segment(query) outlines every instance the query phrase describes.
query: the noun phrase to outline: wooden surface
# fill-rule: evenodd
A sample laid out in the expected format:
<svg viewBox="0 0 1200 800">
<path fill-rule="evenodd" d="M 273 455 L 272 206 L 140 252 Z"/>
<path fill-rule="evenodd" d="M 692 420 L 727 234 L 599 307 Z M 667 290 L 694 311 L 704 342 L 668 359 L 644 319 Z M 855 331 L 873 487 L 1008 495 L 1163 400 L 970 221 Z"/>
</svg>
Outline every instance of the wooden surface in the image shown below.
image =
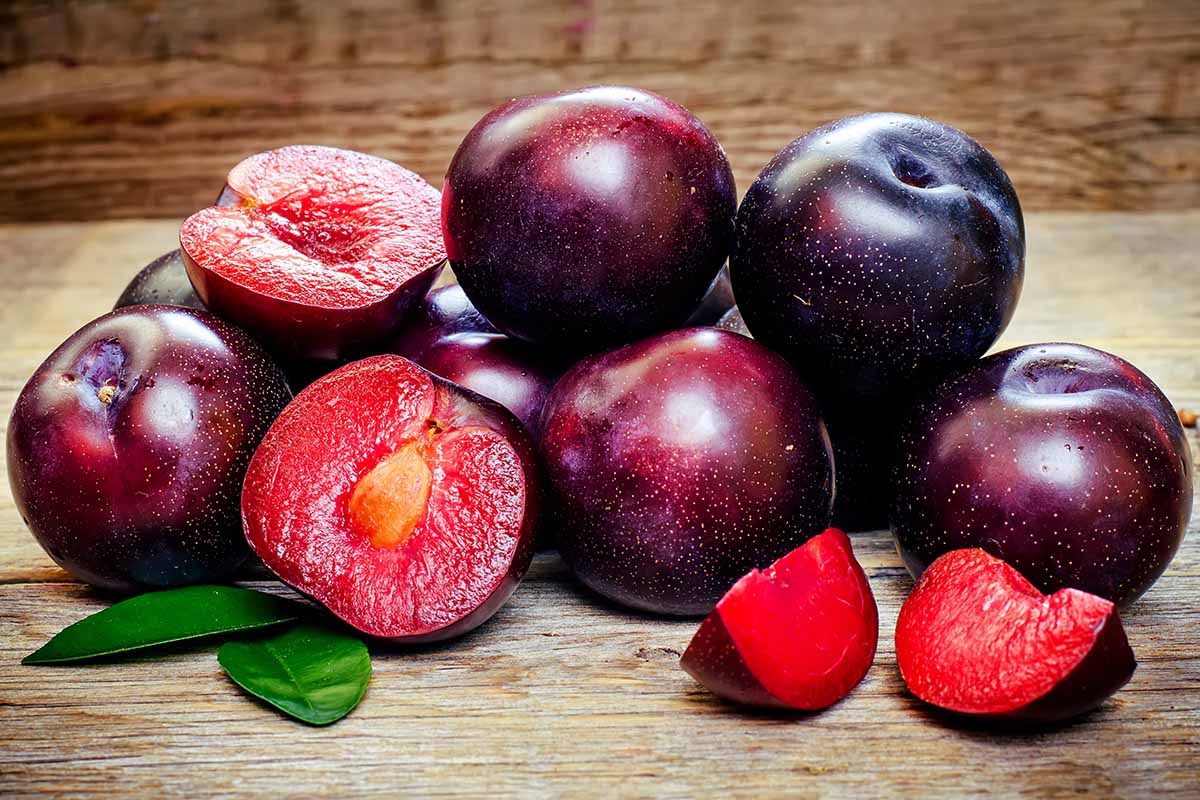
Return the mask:
<svg viewBox="0 0 1200 800">
<path fill-rule="evenodd" d="M 9 0 L 0 3 L 0 187 L 0 221 L 71 220 L 183 215 L 211 202 L 231 165 L 250 153 L 291 142 L 342 145 L 394 158 L 439 185 L 456 144 L 483 113 L 512 96 L 604 82 L 631 84 L 664 93 L 693 109 L 724 142 L 743 190 L 774 153 L 796 136 L 830 119 L 876 109 L 929 115 L 963 128 L 996 152 L 1030 209 L 1171 209 L 1200 207 L 1200 4 L 1194 0 L 932 0 L 683 1 L 623 0 L 371 0 L 249 0 L 210 4 L 181 0 Z"/>
<path fill-rule="evenodd" d="M 376 650 L 374 680 L 360 709 L 330 729 L 311 729 L 285 719 L 247 699 L 221 674 L 212 651 L 200 647 L 83 668 L 21 668 L 18 659 L 65 625 L 104 605 L 53 565 L 28 535 L 5 488 L 0 500 L 0 795 L 150 795 L 387 795 L 696 796 L 749 795 L 946 797 L 967 794 L 1092 797 L 1196 796 L 1200 789 L 1200 536 L 1197 523 L 1165 577 L 1124 616 L 1140 665 L 1130 685 L 1095 713 L 1059 730 L 1025 735 L 1003 734 L 937 716 L 906 692 L 896 668 L 892 639 L 897 610 L 911 584 L 885 532 L 853 537 L 880 605 L 881 633 L 877 660 L 863 684 L 843 702 L 821 714 L 795 718 L 746 715 L 716 701 L 676 666 L 697 623 L 655 620 L 614 610 L 575 589 L 555 557 L 542 557 L 507 607 L 475 634 L 444 647 L 405 653 Z M 1026 292 L 1005 344 L 1054 339 L 1078 340 L 1112 350 L 1144 368 L 1178 404 L 1200 409 L 1200 212 L 1146 214 L 1031 214 Z M 108 307 L 129 275 L 175 241 L 176 221 L 0 227 L 0 419 L 7 420 L 16 392 L 40 360 L 68 333 Z M 260 575 L 251 584 L 278 589 Z"/>
</svg>

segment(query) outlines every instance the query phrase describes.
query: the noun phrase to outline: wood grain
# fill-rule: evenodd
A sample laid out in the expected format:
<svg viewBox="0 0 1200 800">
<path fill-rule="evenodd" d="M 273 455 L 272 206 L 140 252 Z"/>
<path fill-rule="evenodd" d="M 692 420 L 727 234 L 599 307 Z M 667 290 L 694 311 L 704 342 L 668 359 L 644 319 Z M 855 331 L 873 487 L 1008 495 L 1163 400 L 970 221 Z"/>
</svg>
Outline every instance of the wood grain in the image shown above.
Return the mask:
<svg viewBox="0 0 1200 800">
<path fill-rule="evenodd" d="M 474 635 L 442 647 L 406 652 L 375 649 L 375 677 L 362 707 L 333 728 L 312 730 L 282 718 L 240 694 L 221 674 L 212 652 L 200 646 L 80 668 L 21 668 L 18 659 L 65 625 L 105 605 L 49 562 L 23 527 L 6 489 L 0 498 L 0 795 L 27 796 L 398 795 L 675 796 L 924 797 L 977 796 L 1096 797 L 1196 796 L 1200 757 L 1200 520 L 1194 521 L 1184 547 L 1160 583 L 1124 615 L 1140 665 L 1130 685 L 1096 712 L 1065 728 L 1029 734 L 1004 734 L 937 715 L 908 695 L 896 669 L 892 639 L 897 610 L 911 584 L 884 532 L 853 537 L 881 608 L 879 657 L 863 684 L 845 701 L 824 713 L 796 718 L 749 715 L 724 706 L 691 681 L 676 665 L 696 623 L 654 620 L 611 608 L 575 588 L 555 557 L 542 557 L 507 607 Z M 1200 212 L 1150 214 L 1037 213 L 1028 218 L 1030 259 L 1025 295 L 1004 344 L 1069 338 L 1111 349 L 1143 367 L 1178 404 L 1200 409 L 1200 277 L 1193 263 L 1200 241 Z M 0 420 L 6 420 L 19 387 L 44 355 L 80 323 L 106 309 L 132 271 L 174 243 L 175 221 L 0 227 Z M 260 572 L 249 574 L 247 584 L 284 592 Z"/>
<path fill-rule="evenodd" d="M 1200 207 L 1200 5 L 1192 0 L 984 0 L 845 3 L 840 0 L 647 2 L 643 0 L 355 0 L 345 3 L 287 0 L 195 4 L 184 0 L 12 0 L 0 6 L 0 186 L 0 221 L 67 220 L 183 215 L 211 202 L 230 166 L 247 154 L 286 143 L 309 142 L 346 146 L 394 158 L 439 185 L 450 157 L 465 132 L 487 110 L 511 96 L 604 82 L 627 83 L 661 92 L 691 107 L 725 143 L 742 190 L 783 144 L 824 121 L 868 110 L 896 110 L 928 115 L 964 128 L 993 150 L 1010 171 L 1027 209 L 1167 209 Z"/>
</svg>

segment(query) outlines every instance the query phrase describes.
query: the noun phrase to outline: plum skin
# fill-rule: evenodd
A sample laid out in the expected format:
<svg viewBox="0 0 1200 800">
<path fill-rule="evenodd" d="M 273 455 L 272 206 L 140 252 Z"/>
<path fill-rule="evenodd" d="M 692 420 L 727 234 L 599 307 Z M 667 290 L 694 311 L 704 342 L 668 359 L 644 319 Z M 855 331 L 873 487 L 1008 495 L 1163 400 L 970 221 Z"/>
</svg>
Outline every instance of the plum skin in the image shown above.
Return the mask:
<svg viewBox="0 0 1200 800">
<path fill-rule="evenodd" d="M 1081 589 L 1125 606 L 1145 592 L 1164 571 L 1183 540 L 1192 505 L 1192 460 L 1186 437 L 1170 402 L 1146 375 L 1116 356 L 1079 344 L 1040 344 L 1016 348 L 993 355 L 947 379 L 917 403 L 901 433 L 895 476 L 896 493 L 891 508 L 891 527 L 904 563 L 915 577 L 943 552 L 976 546 L 1010 563 L 1044 594 L 1065 587 Z"/>
<path fill-rule="evenodd" d="M 239 497 L 242 478 L 256 445 L 291 396 L 280 370 L 248 335 L 206 311 L 161 305 L 140 305 L 114 311 L 84 326 L 48 357 L 26 384 L 14 408 L 8 432 L 7 457 L 13 495 L 20 513 L 45 551 L 70 574 L 104 591 L 123 594 L 225 578 L 249 555 L 240 524 Z"/>
<path fill-rule="evenodd" d="M 707 613 L 735 580 L 754 567 L 764 567 L 827 527 L 833 495 L 833 466 L 829 443 L 814 397 L 780 356 L 747 338 L 723 329 L 695 328 L 665 333 L 580 362 L 560 379 L 543 408 L 540 446 L 551 503 L 552 524 L 565 563 L 584 584 L 618 603 L 654 613 L 689 616 Z"/>
<path fill-rule="evenodd" d="M 503 333 L 532 343 L 582 354 L 614 346 L 684 323 L 716 277 L 732 241 L 736 194 L 732 171 L 718 142 L 690 112 L 663 97 L 636 89 L 603 86 L 512 100 L 489 113 L 467 134 L 449 166 L 443 193 L 443 232 L 452 268 L 474 304 Z"/>
<path fill-rule="evenodd" d="M 383 350 L 416 361 L 440 340 L 459 333 L 498 333 L 497 329 L 474 307 L 459 284 L 453 283 L 429 291 L 416 309 L 406 316 L 399 330 L 391 336 Z"/>
<path fill-rule="evenodd" d="M 181 250 L 176 249 L 157 258 L 137 273 L 124 290 L 114 305 L 114 309 L 135 305 L 154 304 L 174 305 L 202 309 L 206 308 L 188 278 Z"/>
<path fill-rule="evenodd" d="M 538 353 L 524 343 L 499 334 L 477 333 L 459 333 L 442 339 L 431 346 L 415 361 L 432 373 L 498 402 L 512 412 L 532 435 L 536 438 L 542 408 L 561 371 L 553 362 L 538 357 Z"/>
<path fill-rule="evenodd" d="M 961 131 L 921 117 L 876 113 L 843 119 L 815 130 L 789 144 L 765 168 L 748 191 L 738 211 L 735 243 L 730 259 L 732 285 L 745 321 L 754 337 L 788 357 L 820 395 L 835 390 L 841 397 L 880 398 L 978 359 L 996 340 L 1012 317 L 1023 281 L 1025 248 L 1024 227 L 1019 202 L 1009 178 L 989 152 Z"/>
</svg>

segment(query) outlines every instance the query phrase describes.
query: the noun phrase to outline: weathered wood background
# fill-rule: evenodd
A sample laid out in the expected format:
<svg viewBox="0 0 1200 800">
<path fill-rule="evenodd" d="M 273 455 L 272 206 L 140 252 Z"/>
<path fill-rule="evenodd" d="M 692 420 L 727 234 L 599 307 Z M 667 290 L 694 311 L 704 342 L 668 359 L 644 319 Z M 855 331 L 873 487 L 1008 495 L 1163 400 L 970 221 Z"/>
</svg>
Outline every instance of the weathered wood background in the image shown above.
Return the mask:
<svg viewBox="0 0 1200 800">
<path fill-rule="evenodd" d="M 906 691 L 896 668 L 892 637 L 899 606 L 912 585 L 885 531 L 852 537 L 880 605 L 879 655 L 864 682 L 843 702 L 821 714 L 794 718 L 745 714 L 719 703 L 677 667 L 697 623 L 656 620 L 612 609 L 577 589 L 554 557 L 543 557 L 506 607 L 480 631 L 443 647 L 412 652 L 375 651 L 375 676 L 364 702 L 349 718 L 328 729 L 307 729 L 247 699 L 221 673 L 211 649 L 200 646 L 80 668 L 21 667 L 18 660 L 64 626 L 105 605 L 51 563 L 34 542 L 16 513 L 0 463 L 0 754 L 0 796 L 379 796 L 702 797 L 791 795 L 805 797 L 1196 797 L 1200 789 L 1200 518 L 1194 519 L 1182 550 L 1160 582 L 1123 616 L 1140 665 L 1131 683 L 1097 711 L 1064 728 L 1019 736 L 935 715 Z M 1024 298 L 1002 345 L 1066 339 L 1093 344 L 1130 358 L 1160 384 L 1176 404 L 1200 410 L 1200 281 L 1194 256 L 1200 249 L 1200 211 L 1176 213 L 1036 213 L 1029 216 L 1029 266 Z M 174 244 L 178 222 L 168 220 L 0 227 L 0 424 L 6 422 L 20 387 L 42 358 L 80 323 L 105 311 L 135 268 Z M 252 585 L 282 590 L 260 573 Z M 1193 456 L 1200 456 L 1200 443 L 1192 431 Z"/>
<path fill-rule="evenodd" d="M 457 142 L 481 114 L 509 96 L 601 82 L 629 83 L 665 93 L 695 110 L 722 139 L 743 191 L 763 164 L 792 137 L 828 119 L 875 108 L 922 113 L 963 127 L 995 152 L 1012 175 L 1029 214 L 1029 266 L 1024 298 L 1002 346 L 1047 339 L 1080 341 L 1114 351 L 1142 367 L 1178 405 L 1200 410 L 1200 7 L 1198 0 L 814 2 L 401 0 L 193 2 L 182 0 L 0 0 L 0 223 L 53 223 L 0 225 L 0 427 L 34 367 L 72 330 L 106 310 L 135 269 L 175 244 L 179 217 L 211 201 L 228 167 L 248 153 L 296 141 L 347 146 L 395 158 L 438 184 Z M 414 795 L 666 796 L 957 796 L 1131 797 L 1200 795 L 1200 520 L 1161 583 L 1124 615 L 1140 665 L 1130 685 L 1095 713 L 1059 730 L 1015 736 L 937 716 L 907 693 L 897 672 L 891 636 L 899 607 L 911 584 L 884 531 L 853 538 L 880 604 L 880 651 L 869 676 L 848 699 L 823 714 L 795 718 L 749 715 L 722 705 L 676 666 L 696 623 L 654 620 L 613 610 L 576 589 L 554 557 L 542 557 L 506 609 L 480 631 L 452 645 L 409 653 L 376 652 L 374 682 L 362 706 L 333 729 L 310 729 L 282 718 L 238 693 L 203 646 L 76 669 L 22 668 L 18 659 L 65 625 L 105 605 L 50 562 L 20 522 L 0 463 L 0 796 Z M 250 583 L 280 591 L 259 572 Z"/>
<path fill-rule="evenodd" d="M 222 2 L 183 0 L 0 0 L 0 221 L 73 220 L 184 215 L 211 201 L 228 167 L 251 152 L 296 141 L 343 145 L 394 158 L 439 184 L 459 139 L 486 110 L 514 95 L 601 82 L 629 83 L 664 93 L 694 109 L 726 145 L 742 189 L 784 143 L 823 121 L 867 110 L 900 110 L 932 116 L 962 127 L 992 149 L 1009 170 L 1028 209 L 1166 209 L 1200 207 L 1200 3 L 1195 0 L 964 0 L 755 2 L 623 0 L 294 0 Z"/>
</svg>

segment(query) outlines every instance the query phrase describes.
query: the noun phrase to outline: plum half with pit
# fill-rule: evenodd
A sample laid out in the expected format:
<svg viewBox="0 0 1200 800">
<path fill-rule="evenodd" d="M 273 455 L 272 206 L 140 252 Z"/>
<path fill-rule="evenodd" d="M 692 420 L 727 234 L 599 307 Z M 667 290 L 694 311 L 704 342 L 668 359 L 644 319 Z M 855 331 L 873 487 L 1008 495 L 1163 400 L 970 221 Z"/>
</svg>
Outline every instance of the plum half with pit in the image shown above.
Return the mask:
<svg viewBox="0 0 1200 800">
<path fill-rule="evenodd" d="M 195 291 L 187 275 L 181 250 L 176 249 L 161 256 L 139 271 L 126 287 L 114 305 L 114 309 L 135 305 L 156 304 L 172 305 L 203 309 L 204 305 Z"/>
<path fill-rule="evenodd" d="M 1105 352 L 1075 344 L 1028 345 L 995 354 L 945 380 L 916 405 L 900 437 L 891 523 L 901 556 L 915 577 L 941 553 L 976 546 L 1006 561 L 1044 593 L 1071 586 L 1125 605 L 1144 593 L 1164 571 L 1182 541 L 1193 503 L 1192 464 L 1188 442 L 1172 405 L 1148 377 L 1126 361 Z"/>
<path fill-rule="evenodd" d="M 748 191 L 738 211 L 736 237 L 730 260 L 732 284 L 742 315 L 755 338 L 788 357 L 819 394 L 880 400 L 979 358 L 994 343 L 1013 315 L 1023 280 L 1025 249 L 1023 220 L 1017 196 L 1008 176 L 989 152 L 963 132 L 932 120 L 900 114 L 873 113 L 833 122 L 793 141 L 768 164 Z"/>
<path fill-rule="evenodd" d="M 833 464 L 828 438 L 813 395 L 783 358 L 745 336 L 714 328 L 690 328 L 663 334 L 579 362 L 560 379 L 546 403 L 541 422 L 541 448 L 554 509 L 554 529 L 564 561 L 585 585 L 619 603 L 650 612 L 677 615 L 703 615 L 747 571 L 770 564 L 827 527 L 834 490 Z"/>
<path fill-rule="evenodd" d="M 463 634 L 490 618 L 514 590 L 532 559 L 539 490 L 534 454 L 527 433 L 513 415 L 495 402 L 435 376 L 400 356 L 382 355 L 353 362 L 321 378 L 301 392 L 270 429 L 249 466 L 242 495 L 243 520 L 249 545 L 281 580 L 318 601 L 343 620 L 368 635 L 401 642 L 433 641 Z"/>
<path fill-rule="evenodd" d="M 828 707 L 848 694 L 866 674 L 874 658 L 878 637 L 878 611 L 867 578 L 854 556 L 848 536 L 840 530 L 831 527 L 762 571 L 754 570 L 738 581 L 722 598 L 698 630 L 681 659 L 681 666 L 700 683 L 728 701 L 754 706 L 812 711 Z"/>
<path fill-rule="evenodd" d="M 440 193 L 420 177 L 387 160 L 347 150 L 313 146 L 292 146 L 253 155 L 232 168 L 217 205 L 195 213 L 182 224 L 180 237 L 187 273 L 206 307 L 245 328 L 286 362 L 310 360 L 328 362 L 355 356 L 390 335 L 433 285 L 446 259 L 440 229 Z"/>
<path fill-rule="evenodd" d="M 1058 722 L 1093 709 L 1127 683 L 1137 666 L 1114 603 L 1077 589 L 1062 589 L 1046 597 L 1010 565 L 977 548 L 954 550 L 938 558 L 922 576 L 901 609 L 895 632 L 896 658 L 903 678 L 914 695 L 936 706 L 961 714 L 1036 722 Z"/>
<path fill-rule="evenodd" d="M 79 579 L 109 592 L 128 593 L 226 578 L 248 555 L 239 515 L 239 493 L 248 462 L 268 427 L 291 397 L 281 371 L 249 335 L 205 311 L 160 305 L 139 305 L 109 313 L 78 330 L 40 365 L 17 399 L 8 430 L 8 468 L 15 505 L 41 545 L 58 564 Z"/>
<path fill-rule="evenodd" d="M 681 325 L 697 307 L 728 255 L 737 203 L 734 179 L 725 154 L 712 134 L 688 110 L 658 95 L 632 88 L 601 86 L 511 100 L 488 114 L 465 136 L 448 169 L 443 196 L 443 226 L 447 251 L 455 274 L 474 304 L 502 333 L 543 346 L 583 355 Z"/>
</svg>

